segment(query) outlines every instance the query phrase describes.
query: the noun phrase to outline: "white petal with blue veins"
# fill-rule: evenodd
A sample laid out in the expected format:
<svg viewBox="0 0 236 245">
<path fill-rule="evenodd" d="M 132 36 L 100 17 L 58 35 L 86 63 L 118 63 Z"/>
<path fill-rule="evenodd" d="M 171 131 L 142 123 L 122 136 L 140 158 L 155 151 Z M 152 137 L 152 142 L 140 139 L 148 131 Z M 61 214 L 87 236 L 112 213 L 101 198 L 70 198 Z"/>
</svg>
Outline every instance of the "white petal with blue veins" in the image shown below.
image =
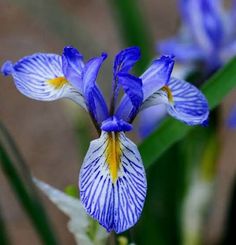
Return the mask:
<svg viewBox="0 0 236 245">
<path fill-rule="evenodd" d="M 123 232 L 134 225 L 137 221 L 142 211 L 146 195 L 147 186 L 145 172 L 139 152 L 136 145 L 126 137 L 123 132 L 116 133 L 112 132 L 108 133 L 103 131 L 99 139 L 92 141 L 81 168 L 79 182 L 81 201 L 87 212 L 109 231 L 113 230 L 117 233 Z"/>
<path fill-rule="evenodd" d="M 76 90 L 64 76 L 62 69 L 62 60 L 61 56 L 54 54 L 49 54 L 37 53 L 23 58 L 13 65 L 11 71 L 5 75 L 12 75 L 14 79 L 17 89 L 24 95 L 33 99 L 44 101 L 51 101 L 56 100 L 62 98 L 67 98 L 71 99 L 86 109 L 83 97 L 81 91 Z"/>
<path fill-rule="evenodd" d="M 149 97 L 145 100 L 141 108 L 142 110 L 156 105 L 165 104 L 168 112 L 171 116 L 179 120 L 184 122 L 189 125 L 205 124 L 208 118 L 209 113 L 209 109 L 207 100 L 200 90 L 193 85 L 183 80 L 171 78 L 169 82 L 163 87 L 159 90 L 154 93 Z"/>
</svg>

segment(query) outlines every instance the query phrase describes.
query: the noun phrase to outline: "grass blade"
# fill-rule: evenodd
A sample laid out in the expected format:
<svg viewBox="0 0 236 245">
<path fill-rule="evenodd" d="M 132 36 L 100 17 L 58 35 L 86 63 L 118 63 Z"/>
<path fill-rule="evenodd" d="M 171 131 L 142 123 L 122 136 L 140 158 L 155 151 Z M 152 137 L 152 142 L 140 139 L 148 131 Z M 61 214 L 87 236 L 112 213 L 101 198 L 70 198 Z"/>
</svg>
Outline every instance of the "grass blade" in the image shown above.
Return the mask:
<svg viewBox="0 0 236 245">
<path fill-rule="evenodd" d="M 31 176 L 28 169 L 24 162 L 11 137 L 4 126 L 0 122 L 0 161 L 1 167 L 4 173 L 16 195 L 22 206 L 30 218 L 42 241 L 44 245 L 45 244 L 51 245 L 58 244 L 57 240 L 52 229 L 46 213 L 35 190 L 34 185 L 31 179 Z"/>
<path fill-rule="evenodd" d="M 11 244 L 9 238 L 9 236 L 8 236 L 5 224 L 4 219 L 2 215 L 2 211 L 0 208 L 0 239 L 1 245 L 9 245 Z"/>
</svg>

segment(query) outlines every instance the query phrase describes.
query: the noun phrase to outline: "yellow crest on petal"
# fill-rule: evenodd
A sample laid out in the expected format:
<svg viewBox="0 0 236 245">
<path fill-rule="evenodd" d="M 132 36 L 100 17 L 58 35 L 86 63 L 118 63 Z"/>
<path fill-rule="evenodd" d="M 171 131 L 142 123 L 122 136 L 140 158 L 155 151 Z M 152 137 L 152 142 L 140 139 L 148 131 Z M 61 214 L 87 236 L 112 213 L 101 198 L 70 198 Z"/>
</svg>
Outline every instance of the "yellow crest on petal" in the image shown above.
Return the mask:
<svg viewBox="0 0 236 245">
<path fill-rule="evenodd" d="M 110 173 L 112 180 L 113 183 L 117 180 L 118 176 L 118 172 L 120 167 L 121 161 L 122 152 L 121 145 L 119 138 L 119 133 L 113 132 L 109 132 L 111 133 L 108 133 L 107 145 L 105 153 L 106 157 L 106 161 L 108 165 Z"/>
<path fill-rule="evenodd" d="M 68 82 L 65 77 L 58 77 L 51 79 L 47 81 L 50 85 L 52 85 L 55 89 L 59 89 L 63 87 L 64 85 L 68 83 Z"/>
<path fill-rule="evenodd" d="M 173 96 L 171 91 L 169 87 L 165 85 L 165 86 L 162 87 L 162 89 L 165 93 L 166 92 L 168 99 L 169 102 L 173 103 L 174 101 L 173 100 Z"/>
</svg>

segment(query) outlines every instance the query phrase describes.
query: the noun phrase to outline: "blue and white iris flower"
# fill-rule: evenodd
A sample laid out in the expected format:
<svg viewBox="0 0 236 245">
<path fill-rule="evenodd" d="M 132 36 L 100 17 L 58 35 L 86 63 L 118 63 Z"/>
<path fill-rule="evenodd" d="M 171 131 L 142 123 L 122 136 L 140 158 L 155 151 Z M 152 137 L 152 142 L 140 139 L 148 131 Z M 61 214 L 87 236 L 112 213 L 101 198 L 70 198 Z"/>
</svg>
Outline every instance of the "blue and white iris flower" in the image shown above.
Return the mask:
<svg viewBox="0 0 236 245">
<path fill-rule="evenodd" d="M 159 53 L 169 53 L 175 55 L 177 61 L 188 63 L 193 62 L 201 62 L 204 64 L 203 69 L 205 68 L 205 73 L 210 73 L 217 69 L 230 60 L 236 53 L 236 33 L 235 29 L 236 13 L 236 1 L 232 0 L 232 5 L 230 9 L 226 10 L 224 7 L 224 0 L 178 0 L 182 19 L 182 26 L 178 35 L 159 43 L 158 46 Z"/>
<path fill-rule="evenodd" d="M 174 63 L 173 56 L 164 56 L 153 61 L 149 68 L 139 78 L 129 73 L 131 69 L 140 58 L 140 50 L 136 46 L 122 50 L 115 58 L 113 69 L 113 82 L 111 103 L 109 109 L 96 80 L 101 66 L 107 56 L 104 52 L 98 57 L 93 58 L 85 62 L 82 55 L 74 47 L 65 47 L 62 55 L 38 53 L 23 58 L 14 64 L 8 60 L 2 67 L 2 73 L 13 77 L 17 89 L 26 96 L 36 100 L 51 101 L 63 98 L 68 98 L 84 108 L 90 115 L 101 137 L 92 141 L 80 170 L 79 183 L 81 201 L 87 212 L 110 232 L 113 230 L 117 233 L 125 231 L 136 223 L 142 211 L 146 195 L 147 185 L 144 167 L 137 146 L 125 136 L 125 132 L 132 130 L 132 123 L 140 110 L 159 104 L 164 104 L 171 116 L 190 125 L 202 124 L 207 120 L 209 112 L 207 100 L 201 92 L 192 85 L 184 81 L 170 77 Z M 122 90 L 124 94 L 119 103 L 117 98 Z"/>
</svg>

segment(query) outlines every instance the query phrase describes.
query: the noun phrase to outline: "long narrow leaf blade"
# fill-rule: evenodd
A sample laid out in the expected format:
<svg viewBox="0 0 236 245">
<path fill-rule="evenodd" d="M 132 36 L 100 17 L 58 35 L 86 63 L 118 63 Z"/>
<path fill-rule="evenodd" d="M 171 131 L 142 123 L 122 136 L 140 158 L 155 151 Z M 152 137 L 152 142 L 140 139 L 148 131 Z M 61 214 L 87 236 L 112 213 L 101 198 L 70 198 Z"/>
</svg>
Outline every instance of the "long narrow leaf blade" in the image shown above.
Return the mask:
<svg viewBox="0 0 236 245">
<path fill-rule="evenodd" d="M 3 214 L 2 216 L 2 211 L 0 208 L 0 241 L 1 245 L 10 245 L 10 241 L 9 238 L 5 224 Z"/>
<path fill-rule="evenodd" d="M 159 128 L 141 144 L 139 146 L 140 151 L 146 168 L 155 162 L 167 149 L 186 135 L 193 127 L 188 126 L 169 117 L 167 120 L 163 122 Z M 228 95 L 231 90 L 236 86 L 236 58 L 232 59 L 225 67 L 218 72 L 202 87 L 202 91 L 208 99 L 209 103 L 210 109 L 214 109 L 218 105 L 220 104 L 224 97 Z"/>
<path fill-rule="evenodd" d="M 22 158 L 13 141 L 11 137 L 3 125 L 0 122 L 0 165 L 4 173 L 22 206 L 30 218 L 41 239 L 44 244 L 48 244 L 53 245 L 58 243 L 51 226 L 45 211 L 38 197 L 33 185 L 29 171 L 24 163 Z"/>
</svg>

